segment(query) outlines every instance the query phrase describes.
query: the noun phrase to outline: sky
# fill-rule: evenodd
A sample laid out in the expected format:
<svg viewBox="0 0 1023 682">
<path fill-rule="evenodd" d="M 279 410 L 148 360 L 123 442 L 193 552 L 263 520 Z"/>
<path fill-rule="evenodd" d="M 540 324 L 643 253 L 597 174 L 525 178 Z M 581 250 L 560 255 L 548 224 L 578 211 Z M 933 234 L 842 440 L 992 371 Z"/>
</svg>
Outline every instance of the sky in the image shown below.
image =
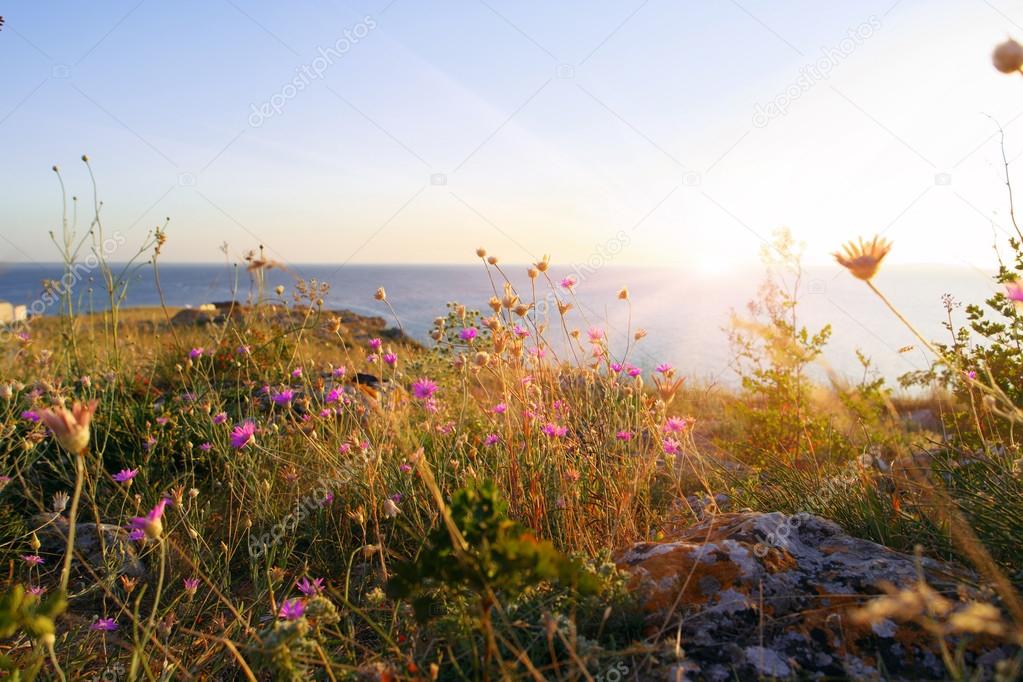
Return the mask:
<svg viewBox="0 0 1023 682">
<path fill-rule="evenodd" d="M 1009 161 L 1023 154 L 1023 78 L 1000 75 L 990 65 L 991 48 L 1011 34 L 1023 40 L 1023 3 L 1006 0 L 865 0 L 855 3 L 790 0 L 595 0 L 563 2 L 532 0 L 296 0 L 286 3 L 261 0 L 110 0 L 100 3 L 25 0 L 4 3 L 0 46 L 3 86 L 0 90 L 0 261 L 47 262 L 59 259 L 48 234 L 61 226 L 61 188 L 51 166 L 59 165 L 68 193 L 83 197 L 78 230 L 87 229 L 93 189 L 80 155 L 89 154 L 107 233 L 124 236 L 116 261 L 169 216 L 165 261 L 212 262 L 260 245 L 287 263 L 465 263 L 481 245 L 507 262 L 529 262 L 548 252 L 556 262 L 670 266 L 705 272 L 726 271 L 753 263 L 773 231 L 785 227 L 806 244 L 805 261 L 822 264 L 843 240 L 880 232 L 895 242 L 891 262 L 952 264 L 988 270 L 1010 230 L 998 129 L 1002 125 Z"/>
</svg>

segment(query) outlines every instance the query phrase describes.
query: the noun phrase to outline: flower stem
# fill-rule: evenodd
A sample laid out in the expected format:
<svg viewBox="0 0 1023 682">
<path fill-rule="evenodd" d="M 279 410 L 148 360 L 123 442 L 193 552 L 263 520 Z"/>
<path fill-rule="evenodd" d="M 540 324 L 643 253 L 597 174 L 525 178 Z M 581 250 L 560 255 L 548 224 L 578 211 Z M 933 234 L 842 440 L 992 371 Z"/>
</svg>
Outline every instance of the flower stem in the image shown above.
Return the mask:
<svg viewBox="0 0 1023 682">
<path fill-rule="evenodd" d="M 70 574 L 71 564 L 75 541 L 77 513 L 83 485 L 85 464 L 83 454 L 75 454 L 76 474 L 75 487 L 73 493 L 68 519 L 67 544 L 61 578 L 61 590 L 66 596 Z"/>
</svg>

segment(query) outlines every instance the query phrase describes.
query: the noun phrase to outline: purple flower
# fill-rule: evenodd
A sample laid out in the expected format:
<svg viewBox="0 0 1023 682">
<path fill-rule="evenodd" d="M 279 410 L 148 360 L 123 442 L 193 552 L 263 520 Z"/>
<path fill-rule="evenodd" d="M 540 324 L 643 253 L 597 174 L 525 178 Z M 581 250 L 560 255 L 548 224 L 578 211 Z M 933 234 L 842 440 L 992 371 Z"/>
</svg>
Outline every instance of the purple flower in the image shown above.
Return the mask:
<svg viewBox="0 0 1023 682">
<path fill-rule="evenodd" d="M 208 452 L 213 448 L 212 444 L 208 442 L 205 442 L 199 445 L 199 449 L 204 452 Z"/>
<path fill-rule="evenodd" d="M 614 373 L 620 373 L 623 369 L 623 365 L 620 363 L 614 362 L 616 363 L 611 363 L 610 368 Z"/>
<path fill-rule="evenodd" d="M 122 483 L 130 483 L 138 473 L 140 469 L 137 468 L 133 469 L 123 469 L 119 472 L 113 475 L 112 477 L 115 482 Z"/>
<path fill-rule="evenodd" d="M 616 433 L 616 439 L 627 442 L 632 439 L 632 435 L 631 431 L 625 430 L 621 430 Z"/>
<path fill-rule="evenodd" d="M 431 398 L 438 390 L 438 384 L 427 378 L 421 378 L 414 382 L 412 386 L 413 395 L 420 400 L 426 400 Z"/>
<path fill-rule="evenodd" d="M 278 617 L 288 620 L 298 620 L 303 616 L 305 607 L 300 598 L 283 601 L 278 612 Z"/>
<path fill-rule="evenodd" d="M 198 578 L 186 578 L 182 580 L 183 584 L 183 587 L 186 593 L 188 593 L 190 596 L 195 594 L 198 588 L 199 582 Z"/>
<path fill-rule="evenodd" d="M 491 446 L 495 445 L 501 441 L 500 436 L 495 433 L 487 435 L 484 442 L 486 446 Z"/>
<path fill-rule="evenodd" d="M 247 345 L 242 345 L 237 347 L 235 351 L 236 355 L 249 355 L 251 352 L 251 347 Z"/>
<path fill-rule="evenodd" d="M 164 416 L 161 416 L 156 419 L 157 424 L 161 426 L 165 426 L 169 422 L 169 418 Z"/>
<path fill-rule="evenodd" d="M 90 629 L 96 631 L 112 632 L 117 630 L 119 626 L 113 618 L 100 618 L 91 624 Z"/>
<path fill-rule="evenodd" d="M 663 426 L 663 432 L 667 434 L 676 434 L 684 432 L 690 426 L 690 420 L 677 417 L 669 417 Z"/>
<path fill-rule="evenodd" d="M 41 419 L 38 413 L 32 410 L 28 410 L 21 413 L 21 418 L 34 423 L 38 423 Z"/>
<path fill-rule="evenodd" d="M 673 366 L 667 363 L 663 363 L 656 366 L 656 371 L 662 374 L 667 374 L 673 371 Z"/>
<path fill-rule="evenodd" d="M 214 425 L 219 425 L 224 423 L 228 420 L 228 415 L 224 412 L 220 412 L 213 416 L 212 421 Z"/>
<path fill-rule="evenodd" d="M 477 336 L 477 329 L 473 327 L 468 327 L 462 329 L 459 333 L 459 337 L 464 341 L 469 342 L 473 341 Z"/>
<path fill-rule="evenodd" d="M 129 532 L 128 539 L 131 541 L 141 541 L 145 539 L 145 535 L 144 531 L 140 528 L 134 528 Z"/>
<path fill-rule="evenodd" d="M 412 466 L 407 463 L 403 463 L 399 465 L 399 471 L 403 473 L 408 473 L 412 471 Z"/>
<path fill-rule="evenodd" d="M 527 337 L 529 334 L 528 330 L 524 328 L 517 324 L 513 328 L 513 334 L 517 337 L 521 339 Z"/>
<path fill-rule="evenodd" d="M 379 351 L 382 346 L 382 339 L 378 338 L 374 338 L 369 340 L 369 347 L 374 351 Z"/>
<path fill-rule="evenodd" d="M 294 397 L 294 393 L 291 389 L 286 389 L 272 394 L 272 399 L 274 403 L 280 406 L 285 406 L 290 404 Z"/>
<path fill-rule="evenodd" d="M 350 443 L 343 443 L 339 445 L 338 450 L 340 454 L 345 454 L 349 453 L 352 447 Z"/>
<path fill-rule="evenodd" d="M 571 291 L 577 283 L 577 280 L 572 276 L 570 275 L 563 278 L 559 283 L 562 288 L 566 289 Z"/>
<path fill-rule="evenodd" d="M 44 564 L 45 560 L 39 555 L 32 554 L 30 555 L 22 555 L 21 558 L 25 563 L 31 566 L 38 566 Z"/>
<path fill-rule="evenodd" d="M 629 376 L 634 378 L 638 376 L 642 373 L 641 369 L 635 366 L 629 365 L 626 369 L 626 371 Z"/>
<path fill-rule="evenodd" d="M 549 437 L 556 438 L 564 437 L 567 433 L 567 427 L 548 422 L 542 427 L 542 431 Z"/>
<path fill-rule="evenodd" d="M 141 531 L 147 537 L 151 539 L 157 539 L 161 536 L 163 531 L 162 518 L 166 505 L 171 501 L 167 498 L 163 498 L 143 517 L 133 517 L 130 521 L 130 526 L 133 531 Z"/>
<path fill-rule="evenodd" d="M 232 446 L 237 449 L 243 448 L 255 441 L 256 425 L 253 421 L 248 420 L 237 426 L 233 429 L 230 439 Z"/>
<path fill-rule="evenodd" d="M 503 402 L 495 405 L 491 410 L 496 414 L 504 414 L 507 410 L 507 405 Z"/>
<path fill-rule="evenodd" d="M 676 440 L 672 438 L 666 438 L 663 443 L 663 449 L 666 454 L 677 455 L 681 451 L 681 447 L 680 443 Z"/>
<path fill-rule="evenodd" d="M 297 379 L 302 377 L 303 373 L 303 369 L 300 367 L 295 368 L 291 373 L 292 378 L 293 378 Z"/>
<path fill-rule="evenodd" d="M 393 367 L 397 363 L 398 357 L 395 353 L 391 352 L 383 354 L 383 359 L 388 365 Z"/>
<path fill-rule="evenodd" d="M 324 578 L 317 578 L 311 581 L 307 577 L 303 577 L 296 585 L 297 589 L 307 597 L 313 597 L 323 592 Z"/>
<path fill-rule="evenodd" d="M 332 374 L 335 378 L 339 378 L 343 377 L 346 373 L 346 367 L 342 365 L 334 369 Z"/>
<path fill-rule="evenodd" d="M 203 347 L 194 347 L 189 351 L 188 356 L 190 360 L 196 360 L 200 358 L 205 352 Z"/>
</svg>

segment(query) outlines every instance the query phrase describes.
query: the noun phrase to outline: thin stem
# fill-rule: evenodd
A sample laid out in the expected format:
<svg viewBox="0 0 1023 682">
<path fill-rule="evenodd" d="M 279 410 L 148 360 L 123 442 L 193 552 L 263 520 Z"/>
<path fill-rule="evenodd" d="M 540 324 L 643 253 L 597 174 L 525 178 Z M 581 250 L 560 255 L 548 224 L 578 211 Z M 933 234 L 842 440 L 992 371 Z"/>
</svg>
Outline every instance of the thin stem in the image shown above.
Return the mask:
<svg viewBox="0 0 1023 682">
<path fill-rule="evenodd" d="M 76 480 L 69 513 L 68 521 L 67 544 L 64 562 L 61 577 L 61 589 L 63 593 L 67 593 L 73 551 L 75 543 L 77 513 L 83 485 L 85 464 L 83 454 L 75 454 Z"/>
</svg>

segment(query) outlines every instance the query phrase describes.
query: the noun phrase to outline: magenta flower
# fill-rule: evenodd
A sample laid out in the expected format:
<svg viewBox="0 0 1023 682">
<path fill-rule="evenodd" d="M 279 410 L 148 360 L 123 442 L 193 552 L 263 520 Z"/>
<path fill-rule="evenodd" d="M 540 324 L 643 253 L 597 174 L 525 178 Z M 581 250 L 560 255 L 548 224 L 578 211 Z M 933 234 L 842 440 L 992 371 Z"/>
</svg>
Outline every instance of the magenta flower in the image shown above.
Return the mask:
<svg viewBox="0 0 1023 682">
<path fill-rule="evenodd" d="M 616 363 L 611 363 L 610 368 L 614 373 L 620 373 L 623 369 L 623 365 L 620 363 L 614 362 Z"/>
<path fill-rule="evenodd" d="M 407 463 L 403 462 L 403 463 L 399 465 L 399 471 L 402 473 L 406 473 L 406 474 L 412 471 L 412 466 Z"/>
<path fill-rule="evenodd" d="M 32 410 L 28 410 L 21 413 L 21 418 L 34 423 L 38 423 L 41 419 L 40 415 L 36 412 Z"/>
<path fill-rule="evenodd" d="M 625 430 L 621 430 L 616 433 L 616 439 L 622 441 L 627 442 L 631 440 L 633 435 L 631 431 Z"/>
<path fill-rule="evenodd" d="M 517 337 L 521 339 L 527 337 L 529 334 L 528 330 L 524 328 L 517 324 L 513 328 L 513 334 Z"/>
<path fill-rule="evenodd" d="M 345 454 L 349 453 L 352 447 L 350 443 L 342 443 L 338 448 L 339 454 Z"/>
<path fill-rule="evenodd" d="M 476 328 L 472 327 L 468 327 L 462 329 L 459 333 L 459 338 L 464 341 L 469 342 L 473 341 L 477 336 L 478 332 Z"/>
<path fill-rule="evenodd" d="M 201 451 L 205 452 L 209 452 L 212 448 L 212 444 L 208 442 L 204 442 L 198 446 Z"/>
<path fill-rule="evenodd" d="M 311 581 L 308 578 L 304 577 L 296 585 L 297 589 L 307 597 L 312 597 L 318 595 L 323 591 L 324 583 L 324 578 L 317 578 Z"/>
<path fill-rule="evenodd" d="M 157 539 L 161 536 L 163 531 L 162 518 L 166 505 L 171 501 L 167 498 L 163 498 L 143 517 L 133 517 L 130 521 L 130 527 L 133 531 L 141 531 L 147 537 L 151 539 Z"/>
<path fill-rule="evenodd" d="M 495 405 L 491 410 L 496 414 L 504 414 L 507 410 L 507 405 L 502 402 Z"/>
<path fill-rule="evenodd" d="M 676 434 L 684 432 L 689 426 L 691 422 L 687 419 L 672 416 L 668 418 L 663 426 L 663 432 L 667 434 Z"/>
<path fill-rule="evenodd" d="M 598 343 L 602 341 L 605 335 L 604 330 L 598 327 L 591 327 L 588 331 L 588 337 L 590 343 Z"/>
<path fill-rule="evenodd" d="M 25 563 L 31 566 L 38 566 L 44 564 L 45 560 L 39 555 L 32 554 L 30 555 L 22 555 L 21 558 Z"/>
<path fill-rule="evenodd" d="M 379 351 L 382 346 L 382 339 L 378 338 L 373 338 L 368 342 L 371 350 L 375 351 Z"/>
<path fill-rule="evenodd" d="M 41 597 L 45 592 L 46 588 L 39 586 L 31 586 L 31 585 L 27 588 L 27 592 L 32 595 L 37 597 Z"/>
<path fill-rule="evenodd" d="M 332 404 L 340 401 L 342 396 L 342 390 L 335 388 L 330 391 L 325 398 L 325 402 L 328 404 Z"/>
<path fill-rule="evenodd" d="M 564 437 L 567 433 L 567 427 L 548 422 L 542 428 L 542 432 L 549 437 L 556 438 Z"/>
<path fill-rule="evenodd" d="M 667 374 L 673 371 L 673 367 L 667 363 L 662 363 L 655 368 L 657 372 L 663 374 Z"/>
<path fill-rule="evenodd" d="M 291 389 L 286 389 L 272 394 L 272 399 L 274 403 L 280 406 L 285 406 L 290 404 L 294 397 L 294 393 Z"/>
<path fill-rule="evenodd" d="M 237 426 L 233 429 L 230 438 L 231 444 L 234 448 L 239 449 L 244 448 L 255 441 L 256 425 L 253 421 L 248 420 Z"/>
<path fill-rule="evenodd" d="M 113 480 L 119 483 L 130 483 L 138 473 L 140 469 L 137 468 L 133 469 L 123 469 L 112 476 Z"/>
<path fill-rule="evenodd" d="M 634 378 L 640 375 L 643 372 L 640 368 L 630 365 L 626 369 L 626 371 L 629 376 Z"/>
<path fill-rule="evenodd" d="M 427 378 L 422 378 L 413 383 L 412 387 L 413 395 L 420 400 L 426 400 L 431 398 L 438 391 L 438 384 Z"/>
<path fill-rule="evenodd" d="M 391 352 L 383 354 L 383 359 L 385 363 L 392 367 L 397 363 L 398 357 L 395 353 Z"/>
<path fill-rule="evenodd" d="M 100 618 L 91 624 L 90 629 L 96 631 L 112 632 L 117 630 L 119 626 L 113 618 Z"/>
<path fill-rule="evenodd" d="M 293 378 L 297 379 L 302 377 L 303 373 L 303 369 L 300 367 L 295 368 L 291 373 L 292 378 Z"/>
<path fill-rule="evenodd" d="M 182 580 L 183 584 L 183 587 L 186 593 L 190 595 L 194 595 L 197 591 L 199 583 L 199 580 L 196 578 L 186 578 Z"/>
<path fill-rule="evenodd" d="M 224 423 L 228 420 L 228 415 L 224 412 L 220 412 L 213 416 L 212 421 L 214 425 L 219 425 Z"/>
<path fill-rule="evenodd" d="M 566 289 L 571 291 L 577 283 L 577 280 L 572 276 L 570 275 L 563 278 L 559 283 L 562 288 Z"/>
<path fill-rule="evenodd" d="M 484 442 L 486 446 L 491 446 L 495 445 L 501 441 L 500 436 L 495 433 L 487 435 Z"/>
<path fill-rule="evenodd" d="M 342 365 L 334 369 L 332 374 L 335 378 L 339 378 L 343 377 L 346 373 L 346 367 Z"/>
<path fill-rule="evenodd" d="M 195 347 L 190 350 L 188 354 L 189 359 L 196 360 L 200 358 L 205 352 L 203 347 Z"/>
<path fill-rule="evenodd" d="M 287 620 L 298 620 L 303 616 L 305 607 L 301 599 L 297 599 L 286 600 L 282 602 L 278 614 L 279 617 Z"/>
<path fill-rule="evenodd" d="M 666 438 L 663 443 L 663 447 L 665 454 L 676 455 L 681 451 L 681 444 L 676 440 L 672 438 Z"/>
</svg>

